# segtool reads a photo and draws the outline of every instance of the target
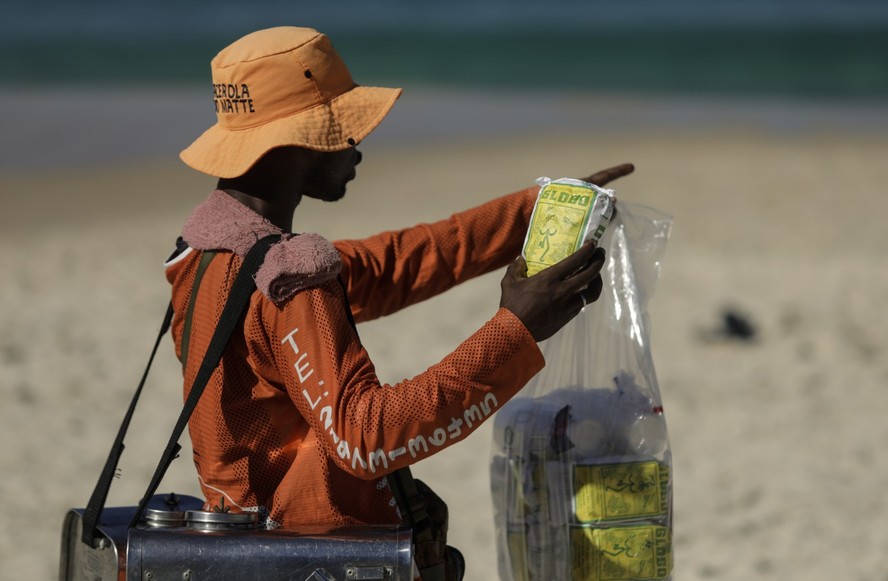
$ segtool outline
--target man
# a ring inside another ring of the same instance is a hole
[[[219,179],[218,188],[187,220],[177,252],[166,265],[176,314],[172,334],[183,365],[186,391],[194,379],[243,256],[257,240],[271,233],[284,235],[269,251],[256,277],[257,287],[244,318],[243,333],[235,333],[189,424],[194,460],[208,505],[260,512],[267,526],[334,525],[399,523],[406,518],[388,478],[395,472],[465,438],[545,365],[536,343],[552,335],[600,294],[604,251],[587,245],[557,266],[529,279],[518,256],[534,202],[535,188],[520,191],[436,223],[383,234],[364,240],[329,242],[315,234],[290,234],[294,212],[303,197],[332,201],[342,198],[362,156],[355,146],[383,119],[401,92],[397,89],[357,86],[327,38],[311,29],[283,27],[251,33],[220,52],[211,63],[218,122],[180,154],[185,164]],[[501,308],[481,328],[431,369],[397,385],[382,385],[352,323],[374,319],[426,299],[468,279],[512,263],[502,281]],[[601,184],[632,171],[628,164],[592,176]]]

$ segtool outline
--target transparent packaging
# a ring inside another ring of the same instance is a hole
[[[661,262],[671,228],[671,218],[650,208],[621,202],[600,243],[607,251],[602,296],[541,346],[547,366],[496,415],[490,468],[500,579],[514,581],[672,579],[672,462],[665,419],[651,352],[647,305],[659,276]]]

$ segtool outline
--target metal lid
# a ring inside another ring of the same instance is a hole
[[[185,519],[189,528],[204,530],[237,529],[251,529],[256,528],[258,517],[257,513],[242,513],[220,512],[196,510],[190,510],[185,512]]]
[[[155,527],[180,527],[185,526],[185,511],[164,510],[148,508],[143,511],[143,520],[148,526]]]

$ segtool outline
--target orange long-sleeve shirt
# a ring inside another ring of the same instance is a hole
[[[258,510],[269,525],[398,523],[400,519],[385,475],[464,439],[543,367],[543,359],[530,333],[510,311],[502,309],[440,362],[415,377],[393,385],[382,384],[347,315],[342,283],[330,277],[279,302],[255,291],[245,316],[242,335],[235,332],[189,423],[195,461],[208,508],[223,502],[246,510]],[[468,279],[506,265],[518,255],[533,204],[533,192],[529,188],[435,223],[382,234],[364,240],[335,242],[354,320],[369,321],[431,297]],[[206,269],[196,297],[184,377],[186,395],[195,377],[242,259],[219,244],[204,242],[201,250],[222,249]],[[166,264],[176,314],[172,329],[177,351],[181,358],[183,323],[201,253],[194,245]],[[226,220],[224,213],[212,223],[221,233],[244,227],[237,219]]]

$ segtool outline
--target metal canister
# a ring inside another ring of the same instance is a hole
[[[186,526],[186,520],[185,511],[154,509],[148,508],[143,511],[143,520],[146,525],[153,528],[166,527],[182,527]]]
[[[190,510],[185,512],[185,519],[187,528],[204,531],[235,530],[254,530],[257,526],[258,517],[257,513],[245,513],[220,512],[197,510]]]

